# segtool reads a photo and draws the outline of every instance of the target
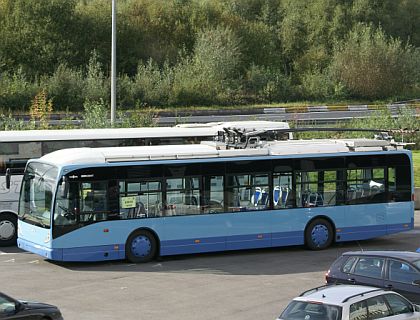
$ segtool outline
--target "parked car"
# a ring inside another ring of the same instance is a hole
[[[36,302],[32,302],[17,300],[0,292],[0,319],[8,319],[31,320],[41,319],[50,320],[63,320],[60,310],[55,306],[43,303]]]
[[[389,289],[398,292],[414,303],[420,305],[420,253],[414,252],[392,251],[358,251],[356,252],[346,252],[333,263],[326,274],[326,283],[332,283],[353,284],[366,285]]]
[[[420,319],[420,308],[414,305],[404,297],[395,292],[377,288],[365,286],[351,285],[328,285],[316,288],[305,292],[291,302],[276,320],[367,320],[372,319],[407,320]]]

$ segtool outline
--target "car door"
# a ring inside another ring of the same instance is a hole
[[[412,302],[416,304],[420,304],[420,286],[412,283],[416,280],[420,280],[420,272],[408,263],[407,262],[395,259],[387,259],[387,269],[386,276],[384,282],[384,287],[391,289],[399,293],[404,296]]]
[[[415,320],[420,319],[420,313],[415,311],[414,312],[414,307],[409,301],[398,295],[394,293],[385,294],[385,298],[389,307],[391,310],[391,315],[385,319],[394,320]]]
[[[384,269],[385,259],[380,257],[359,256],[357,261],[348,275],[347,283],[363,285],[367,285],[379,287],[383,287],[384,283],[383,277],[384,273]]]

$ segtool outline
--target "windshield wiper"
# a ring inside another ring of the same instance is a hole
[[[31,215],[31,217],[35,218],[39,223],[42,227],[46,228],[47,226],[44,222],[42,218],[36,215]]]

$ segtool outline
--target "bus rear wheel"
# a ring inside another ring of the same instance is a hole
[[[155,238],[152,233],[146,230],[136,230],[129,236],[127,240],[125,249],[126,253],[126,257],[130,262],[134,263],[138,263],[147,262],[151,260],[155,257],[157,250],[157,242]]]
[[[305,242],[307,247],[312,250],[321,250],[325,249],[331,245],[333,241],[333,228],[330,222],[321,218],[319,218],[312,221],[307,227],[305,233]]]
[[[17,216],[11,213],[2,213],[4,214],[0,214],[0,245],[1,247],[6,246],[11,246],[16,244],[17,236]]]

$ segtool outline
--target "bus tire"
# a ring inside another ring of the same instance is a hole
[[[9,213],[1,213],[0,216],[0,247],[16,245],[17,235],[17,217],[15,214]]]
[[[129,261],[133,263],[140,263],[147,262],[151,260],[155,257],[157,250],[157,243],[156,239],[152,233],[146,230],[139,229],[135,231],[128,237],[125,248],[126,257]]]
[[[325,249],[331,245],[333,241],[333,228],[330,222],[326,220],[321,218],[317,218],[310,222],[307,226],[305,232],[305,243],[308,248],[312,250],[321,250]]]

